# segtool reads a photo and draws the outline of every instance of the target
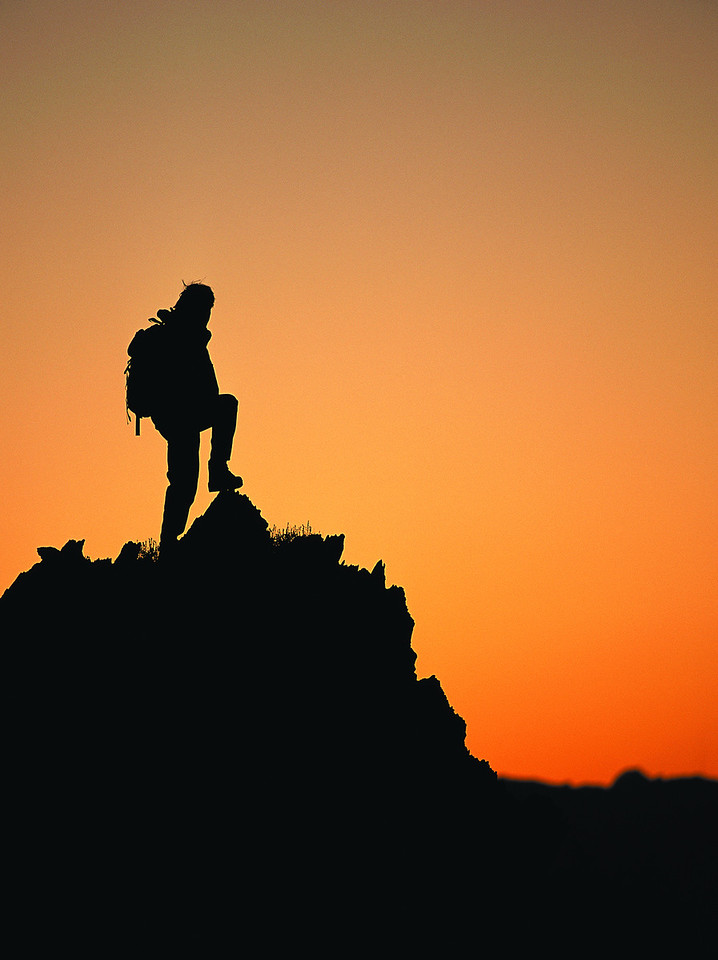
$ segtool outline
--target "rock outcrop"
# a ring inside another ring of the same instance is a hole
[[[272,536],[263,517],[246,495],[221,493],[181,540],[174,555],[162,558],[142,544],[127,542],[114,561],[85,559],[82,540],[38,550],[42,561],[20,576],[0,599],[3,665],[11,734],[6,767],[17,884],[39,898],[38,883],[66,914],[76,906],[116,924],[115,908],[127,912],[206,911],[224,926],[238,925],[237,943],[248,942],[249,930],[264,938],[263,956],[306,946],[339,957],[363,947],[379,954],[436,946],[442,955],[455,955],[468,940],[483,945],[488,927],[512,941],[544,931],[590,930],[592,943],[634,919],[643,933],[655,913],[685,918],[696,931],[714,914],[716,897],[716,783],[698,779],[666,790],[637,776],[622,777],[611,790],[572,790],[498,780],[488,762],[471,756],[465,745],[466,726],[450,705],[436,677],[418,678],[411,643],[413,624],[402,588],[387,585],[381,561],[371,571],[342,563],[343,536]]]
[[[82,540],[40,550],[41,562],[19,576],[2,598],[6,664],[12,676],[16,742],[24,816],[32,813],[38,851],[56,850],[51,862],[112,863],[112,879],[142,884],[147,875],[192,885],[200,874],[218,897],[238,871],[252,878],[250,898],[257,909],[278,903],[306,919],[321,904],[335,916],[372,917],[451,902],[462,886],[454,869],[455,858],[496,855],[495,810],[499,793],[495,772],[465,749],[465,722],[453,711],[436,677],[417,679],[411,641],[413,624],[402,588],[387,585],[381,561],[370,571],[341,563],[343,536],[271,536],[266,521],[244,494],[219,495],[166,559],[129,542],[114,561],[85,559]]]

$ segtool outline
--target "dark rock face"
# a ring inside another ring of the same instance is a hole
[[[81,541],[41,552],[42,561],[20,576],[0,600],[0,614],[6,626],[6,664],[12,674],[23,814],[32,816],[38,848],[99,870],[97,859],[113,863],[112,878],[143,884],[147,871],[167,885],[195,883],[198,872],[216,896],[227,896],[227,871],[253,877],[249,898],[260,911],[278,902],[306,917],[318,909],[367,921],[429,898],[438,907],[435,878],[445,872],[440,899],[448,900],[456,882],[447,852],[494,847],[493,831],[480,826],[480,811],[496,806],[497,778],[487,762],[471,757],[464,744],[465,724],[450,706],[436,678],[417,679],[411,640],[413,625],[402,589],[386,585],[381,562],[371,572],[340,563],[344,537],[303,536],[274,541],[262,516],[245,495],[219,495],[166,560],[144,555],[138,544],[126,544],[115,561],[84,559]]]
[[[263,937],[269,954],[307,944],[339,957],[359,944],[378,953],[433,946],[449,956],[496,930],[509,943],[575,929],[596,937],[621,932],[632,917],[644,934],[654,913],[686,919],[698,931],[716,906],[716,783],[661,789],[637,775],[624,776],[609,790],[556,788],[500,780],[465,748],[465,722],[453,711],[436,677],[417,679],[411,641],[413,624],[402,589],[386,585],[382,562],[370,571],[342,564],[343,536],[272,537],[260,513],[244,494],[219,494],[180,542],[174,555],[161,559],[128,542],[114,561],[85,559],[82,540],[40,549],[41,562],[20,576],[0,600],[4,678],[12,732],[7,762],[12,831],[18,845],[17,885],[71,913],[75,902],[101,916],[114,904],[120,912],[207,911],[245,943],[251,930]]]

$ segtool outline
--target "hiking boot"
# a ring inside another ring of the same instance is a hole
[[[225,462],[215,463],[209,462],[209,479],[208,488],[210,492],[232,491],[243,486],[243,478],[233,475]]]

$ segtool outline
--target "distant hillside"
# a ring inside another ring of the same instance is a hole
[[[220,494],[180,542],[177,554],[167,561],[130,542],[114,561],[85,559],[82,541],[38,549],[42,560],[17,579],[0,600],[11,731],[10,769],[21,887],[37,885],[101,911],[126,898],[162,909],[190,898],[249,928],[274,923],[278,915],[296,942],[339,935],[371,940],[379,928],[403,943],[477,935],[485,923],[547,923],[559,908],[565,922],[611,925],[617,917],[644,923],[669,905],[698,929],[712,916],[716,901],[716,783],[709,781],[647,781],[639,775],[621,778],[610,790],[589,792],[498,780],[487,761],[474,758],[465,747],[465,724],[448,703],[437,678],[417,678],[411,640],[413,625],[402,589],[386,585],[381,561],[371,572],[341,563],[343,536],[271,536],[266,522],[245,495]]]

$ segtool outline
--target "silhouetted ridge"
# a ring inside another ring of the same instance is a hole
[[[343,536],[272,536],[265,519],[245,495],[220,493],[170,553],[160,558],[143,544],[128,542],[114,561],[85,559],[82,539],[38,550],[41,560],[16,580],[0,599],[12,740],[13,821],[22,839],[21,873],[41,862],[46,882],[94,903],[96,876],[115,897],[128,888],[149,902],[187,897],[225,905],[231,916],[241,886],[241,923],[266,930],[281,915],[291,945],[304,938],[329,940],[333,956],[337,930],[370,940],[392,936],[397,949],[426,944],[432,928],[443,951],[488,922],[535,931],[540,925],[611,930],[610,918],[646,922],[655,910],[673,910],[700,927],[716,903],[716,784],[706,781],[663,789],[634,773],[620,778],[611,790],[574,790],[497,780],[487,761],[474,758],[465,747],[466,724],[451,707],[436,677],[417,679],[412,641],[413,624],[402,588],[387,585],[381,560],[371,571],[342,563]]]
[[[413,625],[402,589],[386,585],[382,562],[370,571],[342,564],[343,537],[313,535],[273,540],[263,517],[244,494],[222,493],[195,522],[166,561],[132,543],[125,544],[115,561],[85,559],[81,540],[39,551],[43,560],[18,578],[1,599],[3,622],[13,624],[10,654],[25,757],[32,757],[33,801],[52,794],[53,816],[71,824],[74,838],[102,836],[125,870],[134,870],[126,858],[143,858],[147,843],[168,863],[205,856],[205,844],[221,846],[273,889],[277,870],[295,892],[331,900],[341,889],[341,909],[359,909],[351,897],[396,901],[424,896],[440,862],[470,834],[482,835],[476,812],[496,802],[497,780],[488,763],[471,757],[464,744],[465,724],[451,708],[436,678],[417,679],[411,640]],[[89,808],[78,800],[89,792],[95,797]],[[372,873],[371,890],[365,887],[365,871]],[[441,843],[433,831],[441,823]]]

